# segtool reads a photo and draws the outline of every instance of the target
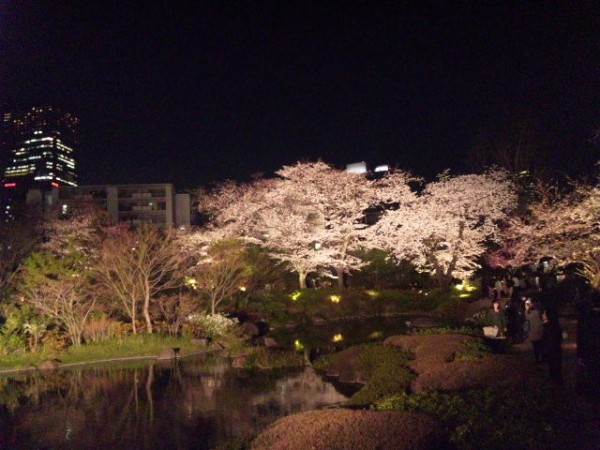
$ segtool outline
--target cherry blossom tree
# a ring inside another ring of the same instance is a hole
[[[322,162],[315,162],[283,167],[277,174],[281,178],[268,180],[258,180],[246,185],[228,183],[222,186],[201,203],[212,219],[213,225],[264,247],[271,257],[287,262],[292,270],[298,273],[300,287],[304,289],[307,272],[333,268],[337,275],[339,286],[343,288],[343,275],[350,270],[360,268],[365,263],[356,254],[359,247],[369,246],[371,227],[367,219],[368,211],[375,206],[392,202],[400,203],[413,196],[408,184],[413,178],[406,174],[399,172],[383,180],[374,181],[363,176],[335,169]]]
[[[218,237],[236,237],[264,248],[269,256],[289,264],[290,269],[298,273],[300,287],[306,287],[305,281],[307,273],[317,269],[328,260],[326,251],[318,251],[315,245],[321,238],[322,227],[312,205],[307,201],[307,197],[300,191],[295,191],[293,186],[279,179],[258,180],[242,185],[230,182],[220,186],[199,203],[211,219],[211,226],[201,234],[197,235],[198,243],[218,240],[214,238],[206,239],[212,233],[221,233]]]
[[[488,242],[498,240],[498,224],[516,204],[516,197],[513,185],[505,171],[494,170],[480,175],[471,175],[451,176],[446,173],[439,176],[438,180],[429,184],[414,201],[405,203],[397,208],[387,210],[375,228],[382,247],[388,249],[400,260],[409,259],[421,270],[432,272],[441,288],[447,287],[454,277],[467,278],[480,266],[480,258],[486,252]]]
[[[335,269],[338,280],[338,287],[344,288],[343,279],[345,273],[362,268],[365,263],[357,254],[359,249],[371,246],[374,241],[373,237],[374,229],[368,219],[368,212],[379,206],[392,203],[398,204],[410,201],[415,197],[408,184],[415,178],[399,171],[380,180],[372,180],[362,175],[334,169],[320,161],[316,163],[299,163],[294,166],[283,167],[278,173],[283,179],[283,185],[300,197],[312,215],[314,225],[313,234],[319,246],[323,263]]]
[[[584,274],[592,281],[600,275],[597,262],[600,258],[600,181],[593,185],[577,182],[569,193],[563,194],[555,190],[549,193],[547,189],[539,191],[538,201],[530,205],[526,214],[512,217],[503,233],[503,237],[508,244],[503,254],[507,263],[515,266],[538,261],[543,257],[553,257],[562,264],[576,262],[585,265]]]
[[[250,274],[245,258],[245,248],[241,242],[232,239],[215,242],[207,249],[205,257],[199,259],[197,263],[191,270],[191,275],[187,279],[186,283],[208,300],[209,308],[212,315],[216,314],[218,308],[225,300],[230,299],[240,292]]]

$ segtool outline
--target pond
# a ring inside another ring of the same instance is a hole
[[[226,359],[211,354],[167,363],[139,363],[117,366],[100,365],[38,373],[29,373],[0,377],[0,449],[209,449],[231,439],[251,437],[282,416],[344,402],[348,398],[310,368],[273,372],[254,372],[232,369]]]
[[[369,342],[380,342],[389,336],[397,334],[405,334],[407,330],[406,322],[415,318],[409,315],[404,314],[389,316],[379,316],[366,319],[354,320],[334,320],[321,323],[317,325],[313,324],[300,325],[293,328],[281,328],[271,332],[278,344],[286,348],[293,348],[310,352],[312,356],[325,352],[337,351],[355,344]]]

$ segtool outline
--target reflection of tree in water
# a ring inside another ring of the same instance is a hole
[[[134,368],[112,368],[104,367],[28,375],[0,380],[0,430],[12,430],[10,435],[0,433],[0,447],[20,446],[30,442],[30,447],[59,448],[126,448],[131,450],[139,448],[211,448],[224,440],[242,436],[252,436],[280,416],[346,400],[331,385],[327,384],[309,368],[287,374],[251,373],[229,369],[229,363],[216,357],[205,360],[184,360],[170,364],[157,364]],[[8,403],[4,402],[8,392],[12,393]]]

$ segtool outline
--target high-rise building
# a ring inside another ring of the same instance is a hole
[[[3,187],[17,187],[23,186],[40,188],[66,185],[77,186],[76,164],[75,155],[79,140],[79,119],[71,114],[49,106],[33,107],[25,112],[15,113],[5,113],[3,117],[2,136],[0,141],[4,155],[8,155],[3,175]]]
[[[73,115],[51,106],[41,106],[18,112],[4,112],[0,129],[0,177],[2,181],[0,185],[0,203],[4,215],[23,207],[27,204],[38,200],[30,195],[33,190],[40,193],[41,207],[52,187],[69,186],[77,186],[76,162],[75,155],[79,142],[79,119]]]

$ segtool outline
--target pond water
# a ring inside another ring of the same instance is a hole
[[[397,334],[405,334],[407,330],[406,322],[412,320],[410,315],[381,316],[358,320],[336,320],[325,322],[319,325],[311,324],[300,325],[293,328],[284,328],[273,330],[271,334],[280,345],[286,348],[304,349],[316,354],[324,352],[335,351],[360,343],[371,342],[380,342],[389,336]]]
[[[228,440],[253,436],[275,420],[283,416],[343,402],[348,398],[310,368],[276,372],[254,372],[232,369],[229,362],[221,357],[208,355],[166,363],[138,363],[124,366],[100,365],[77,369],[66,369],[43,373],[24,373],[16,376],[0,377],[0,449],[210,449]]]

